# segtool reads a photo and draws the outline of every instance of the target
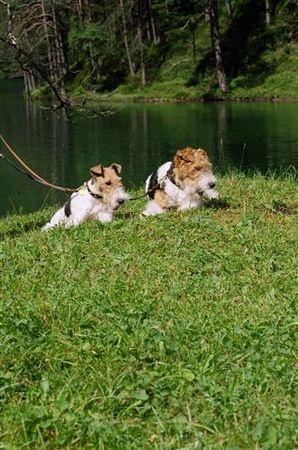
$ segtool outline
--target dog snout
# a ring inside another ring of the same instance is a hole
[[[216,185],[216,183],[214,182],[210,182],[209,184],[209,188],[211,189],[215,189],[214,188]]]
[[[219,193],[211,189],[209,189],[205,191],[204,190],[203,197],[210,200],[212,199],[215,199],[219,197]]]

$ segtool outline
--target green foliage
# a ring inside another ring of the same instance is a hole
[[[258,75],[252,75],[250,74],[242,75],[234,79],[231,83],[232,96],[245,99],[250,97],[271,98],[278,97],[282,98],[291,97],[293,94],[298,92],[298,77],[296,76],[297,72],[298,56],[298,45],[292,44],[276,50],[268,51],[262,57],[265,63],[269,66],[274,67],[267,75],[266,77],[261,73]]]
[[[295,378],[297,269],[296,247],[297,183],[290,175],[282,178],[231,174],[219,180],[219,189],[225,202],[211,204],[204,208],[183,213],[174,212],[158,217],[143,219],[138,217],[145,200],[139,200],[118,210],[115,220],[110,226],[91,222],[74,229],[56,229],[48,233],[41,233],[40,228],[54,210],[44,210],[28,216],[12,216],[0,221],[0,291],[1,380],[0,401],[1,445],[5,448],[44,448],[179,449],[210,448],[214,449],[255,448],[292,450],[297,436]]]
[[[81,23],[76,20],[72,20],[68,37],[68,41],[70,48],[70,61],[71,71],[74,73],[78,72],[74,79],[74,87],[79,86],[84,88],[88,87],[92,87],[103,90],[111,88],[119,77],[122,71],[118,63],[119,55],[116,48],[112,48],[111,43],[107,35],[107,31],[103,25],[99,23],[92,23],[85,21]]]
[[[211,41],[209,24],[206,20],[206,1],[161,0],[123,2],[123,10],[116,0],[109,2],[63,2],[56,0],[54,4],[68,64],[68,90],[77,95],[88,89],[103,94],[112,93],[113,97],[128,95],[137,98],[155,98],[166,99],[175,98],[200,99],[297,97],[297,71],[293,71],[297,50],[297,2],[293,0],[271,1],[271,24],[265,25],[265,0],[231,0],[232,16],[227,13],[226,2],[218,2],[220,34],[224,63],[229,85],[229,94],[225,97],[219,92]],[[43,27],[37,27],[31,9],[37,7],[30,3],[25,7],[22,2],[17,1],[12,5],[15,11],[15,31],[28,19],[30,26],[38,30],[38,38],[29,42],[22,41],[34,60],[48,69],[47,45]],[[15,53],[0,41],[1,74],[16,72]],[[6,7],[0,5],[0,36],[6,36]],[[142,66],[146,73],[146,86],[142,86]],[[50,5],[46,3],[48,13],[51,17]],[[24,38],[24,29],[19,39]],[[131,67],[127,64],[130,57]],[[49,28],[50,37],[53,30]]]
[[[48,85],[43,85],[30,92],[31,97],[36,100],[45,101],[51,100],[52,96],[52,93]]]

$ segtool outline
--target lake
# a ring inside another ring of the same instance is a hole
[[[76,188],[89,177],[89,168],[99,163],[109,165],[113,162],[121,163],[123,170],[123,180],[128,189],[142,186],[148,174],[162,163],[172,158],[176,150],[185,146],[200,147],[206,149],[217,173],[223,172],[230,168],[235,168],[243,170],[257,169],[266,174],[267,170],[283,171],[291,166],[298,167],[298,103],[262,103],[128,104],[113,105],[113,115],[88,118],[79,116],[70,122],[59,113],[49,113],[23,97],[21,80],[0,80],[0,132],[27,163],[42,176],[53,183]],[[6,163],[0,160],[0,186],[1,192],[0,215],[5,217],[6,213],[35,211],[46,204],[63,203],[67,197],[65,193],[52,192],[9,167]],[[0,152],[8,154],[2,144]]]

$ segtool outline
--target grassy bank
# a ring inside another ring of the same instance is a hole
[[[1,449],[27,448],[138,449],[293,449],[297,443],[297,425],[295,391],[295,342],[297,283],[297,183],[290,175],[280,178],[231,174],[220,180],[218,188],[228,203],[183,213],[173,212],[156,218],[140,219],[138,214],[145,202],[140,199],[120,209],[113,223],[106,226],[92,222],[70,230],[56,229],[49,233],[40,233],[40,227],[53,211],[45,210],[26,216],[13,216],[0,220],[0,337],[0,394],[1,404],[0,421]]]

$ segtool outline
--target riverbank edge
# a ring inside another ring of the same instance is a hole
[[[242,97],[234,96],[225,97],[221,96],[208,98],[204,97],[166,97],[161,94],[160,96],[148,96],[140,94],[132,94],[122,95],[115,93],[102,94],[92,91],[86,91],[86,94],[77,95],[70,93],[70,97],[74,104],[82,102],[86,102],[86,105],[91,107],[97,103],[154,103],[158,104],[167,103],[185,104],[200,103],[270,103],[298,103],[298,96],[291,95],[279,96],[272,95],[264,96],[260,96]]]
[[[199,103],[267,103],[298,103],[298,95],[292,94],[293,93],[281,95],[275,93],[264,95],[257,95],[249,94],[249,90],[245,95],[237,95],[232,93],[225,95],[218,92],[212,94],[194,95],[188,88],[183,88],[183,94],[174,94],[164,93],[162,90],[157,93],[151,94],[146,89],[124,94],[117,90],[110,92],[100,93],[93,90],[75,89],[67,85],[66,90],[67,96],[70,100],[72,106],[79,108],[82,106],[91,108],[101,103],[168,103],[184,104]],[[42,86],[32,91],[30,96],[32,100],[43,104],[47,104],[51,102],[52,96],[47,86]]]

